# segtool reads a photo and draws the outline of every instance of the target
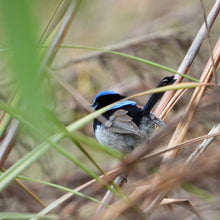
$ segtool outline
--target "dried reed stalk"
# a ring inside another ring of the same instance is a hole
[[[208,15],[207,20],[202,26],[198,32],[192,44],[186,54],[177,71],[177,72],[181,73],[186,74],[192,63],[194,59],[197,54],[200,47],[207,33],[211,28],[214,23],[215,20],[219,13],[220,7],[220,0],[216,0],[216,1]],[[173,91],[166,92],[154,112],[157,115],[162,119],[164,119],[173,106],[181,96],[184,92],[182,90],[178,90],[176,95],[173,95],[177,92]],[[182,81],[182,76],[178,75],[174,76],[178,80],[174,83],[178,83]]]
[[[184,139],[186,135],[189,128],[191,122],[194,116],[198,106],[203,96],[205,91],[207,88],[205,85],[204,87],[200,87],[196,88],[187,107],[184,115],[182,119],[179,123],[169,143],[168,147],[182,142]],[[166,192],[162,192],[161,194],[156,196],[156,198],[148,197],[147,197],[142,206],[143,210],[147,213],[151,213],[157,206],[168,192],[167,190]],[[204,83],[206,83],[210,82],[213,76],[213,68],[211,58],[208,61],[206,66],[201,76],[200,81]],[[176,157],[179,151],[180,150],[173,150],[175,151],[167,152],[164,157],[161,169],[165,171],[167,171],[167,166],[166,164]],[[217,67],[219,63],[220,59],[220,39],[219,39],[214,49],[213,54],[214,61],[215,67]],[[157,186],[157,181],[155,178],[155,183],[154,188],[156,184]]]

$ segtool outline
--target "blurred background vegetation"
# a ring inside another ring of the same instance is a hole
[[[87,106],[92,102],[96,94],[102,90],[112,89],[127,96],[143,91],[154,88],[163,76],[170,75],[166,71],[126,58],[112,54],[84,49],[74,48],[74,46],[84,46],[114,50],[146,59],[177,70],[186,52],[204,20],[200,0],[167,0],[163,1],[105,0],[81,1],[71,24],[57,52],[50,56],[50,60],[44,65],[46,50],[57,30],[55,25],[47,36],[47,41],[39,42],[43,33],[56,9],[57,5],[63,1],[49,0],[45,1],[39,0],[25,1],[21,0],[12,5],[1,3],[0,24],[1,28],[0,49],[0,89],[1,109],[11,111],[2,105],[7,102],[11,108],[12,115],[19,115],[28,121],[31,126],[21,122],[16,138],[12,143],[13,146],[2,167],[6,169],[10,167],[34,149],[48,137],[63,130],[62,125],[67,126],[81,118],[89,113]],[[57,151],[51,148],[23,170],[22,175],[55,183],[66,187],[73,188],[91,179],[90,176]],[[193,184],[205,191],[214,201],[204,199],[184,189],[176,191],[173,196],[192,199],[204,216],[213,216],[205,219],[217,219],[220,213],[216,206],[220,198],[219,183],[219,174],[215,174],[217,178],[203,179]],[[38,212],[43,208],[15,183],[11,182],[0,194],[0,210],[6,212]],[[190,128],[187,138],[191,138],[208,133],[211,127],[219,120],[212,94],[209,90]],[[45,204],[49,204],[64,193],[61,191],[38,183],[24,182]],[[147,174],[151,174],[157,171],[161,156],[146,163],[138,164],[129,178],[128,184],[133,184]],[[98,170],[74,144],[71,138],[65,138],[59,144],[71,155],[95,173],[100,174]],[[204,42],[188,74],[199,79],[209,56],[208,44]],[[108,171],[116,164],[117,160],[102,152],[84,146],[91,155],[104,170]],[[174,116],[184,111],[193,91],[187,91],[174,107],[166,120],[171,122],[177,119]],[[169,216],[170,210],[164,208],[161,212],[155,214],[154,219],[174,219],[178,215],[185,219],[194,219],[188,212],[184,213],[174,212],[175,216]],[[220,27],[218,17],[210,33],[211,41],[214,46],[219,37]],[[74,206],[78,200],[74,198],[67,201],[58,208],[58,212],[68,216],[68,207]],[[91,122],[82,127],[79,131],[88,136],[94,138]],[[7,134],[11,127],[7,124],[1,123],[1,144]],[[204,1],[207,14],[215,1]],[[94,204],[85,209],[81,210],[83,216],[89,215]],[[137,98],[138,104],[143,106],[148,98],[145,96]],[[184,158],[189,150],[182,150],[180,157]],[[168,143],[170,137],[166,138],[161,145]],[[1,115],[3,123],[4,110]]]

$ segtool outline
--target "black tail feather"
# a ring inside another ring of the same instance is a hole
[[[144,105],[143,111],[143,115],[148,115],[152,109],[161,97],[163,96],[164,92],[160,92],[162,93],[156,93],[152,94],[145,106]],[[174,80],[174,76],[168,76],[164,78],[163,78],[157,86],[158,89],[158,87],[162,87],[164,86],[173,84],[176,80],[175,78]]]

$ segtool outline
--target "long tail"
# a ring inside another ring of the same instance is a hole
[[[143,115],[148,115],[152,109],[161,97],[163,96],[164,92],[160,92],[162,93],[156,93],[152,94],[148,101],[147,102],[143,109]],[[174,80],[174,76],[166,76],[168,77],[163,78],[157,86],[158,87],[162,87],[164,86],[173,84],[176,80],[175,78]]]

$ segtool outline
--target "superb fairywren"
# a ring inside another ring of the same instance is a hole
[[[117,149],[124,152],[130,152],[136,147],[146,141],[151,136],[155,129],[155,125],[159,125],[157,126],[162,127],[164,126],[164,122],[151,112],[150,112],[159,99],[163,96],[164,92],[152,94],[151,96],[146,104],[143,109],[137,106],[135,101],[127,100],[119,103],[115,105],[103,114],[103,115],[106,120],[106,122],[96,119],[94,119],[93,126],[94,132],[97,139],[102,145],[106,145]],[[92,107],[96,110],[120,100],[126,97],[111,90],[99,92],[95,98]],[[166,77],[161,80],[157,87],[160,87],[172,84],[175,82],[174,76],[169,76],[171,77]]]

